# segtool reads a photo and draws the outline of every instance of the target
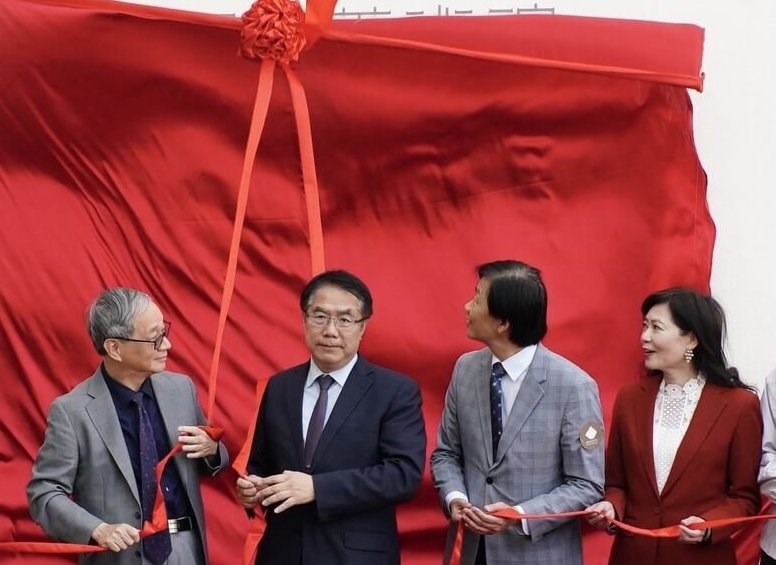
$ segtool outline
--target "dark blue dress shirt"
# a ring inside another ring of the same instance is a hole
[[[130,402],[136,393],[109,376],[104,366],[101,366],[102,373],[112,397],[129,454],[138,489],[140,489],[140,472],[139,429],[137,408]],[[168,517],[173,518],[192,516],[187,496],[174,462],[170,461],[166,466],[162,479],[162,486]],[[165,425],[157,403],[150,379],[146,379],[140,389],[143,394],[142,402],[151,422],[153,430],[157,453],[161,460],[171,449]]]

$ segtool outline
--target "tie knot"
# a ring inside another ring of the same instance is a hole
[[[333,384],[334,380],[330,375],[326,374],[321,374],[317,379],[318,385],[321,391],[327,391],[332,384]]]
[[[499,380],[507,374],[503,366],[500,362],[496,362],[492,367],[492,378]]]
[[[130,400],[130,402],[137,405],[142,406],[142,404],[143,392],[139,391],[136,391],[132,396]]]

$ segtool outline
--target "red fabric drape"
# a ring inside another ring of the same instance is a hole
[[[430,18],[373,22],[336,22],[294,68],[305,90],[310,113],[327,266],[348,268],[363,277],[375,292],[376,310],[362,347],[365,356],[413,375],[422,385],[431,448],[451,365],[458,353],[478,346],[464,338],[462,307],[475,283],[474,264],[500,257],[518,257],[542,268],[550,291],[550,329],[547,344],[579,363],[598,379],[607,411],[619,386],[638,374],[639,300],[658,287],[677,284],[708,287],[714,229],[705,204],[705,179],[692,140],[691,107],[683,86],[698,87],[703,32],[696,27],[579,18],[519,16],[498,18]],[[84,308],[103,286],[121,284],[144,288],[157,298],[174,327],[170,367],[190,374],[200,387],[204,404],[242,164],[259,67],[238,57],[238,20],[89,0],[4,0],[0,6],[0,368],[4,377],[0,403],[0,539],[39,540],[43,535],[27,516],[24,491],[51,400],[91,373],[97,361],[83,329]],[[309,240],[295,119],[286,80],[276,80],[254,168],[213,416],[216,424],[227,425],[226,442],[234,454],[241,444],[255,410],[252,400],[256,381],[306,357],[296,296],[310,273]],[[205,483],[212,564],[237,563],[247,522],[232,493],[234,474]],[[400,510],[405,562],[411,565],[439,563],[445,524],[428,479],[416,500]],[[604,563],[609,539],[596,533],[586,543],[587,563]],[[3,556],[4,563],[62,563],[65,558]]]

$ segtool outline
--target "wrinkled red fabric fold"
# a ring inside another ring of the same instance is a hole
[[[0,244],[0,307],[11,314],[0,318],[0,363],[11,375],[0,398],[0,468],[9,486],[0,501],[0,532],[6,538],[42,536],[30,520],[22,492],[44,428],[46,406],[93,369],[95,357],[82,328],[84,306],[105,286],[135,286],[151,293],[177,326],[169,368],[191,375],[200,392],[209,392],[207,415],[216,423],[220,409],[231,419],[226,442],[239,446],[255,414],[254,384],[306,356],[299,317],[298,293],[318,263],[350,269],[369,283],[378,309],[360,349],[367,358],[415,377],[422,388],[427,429],[433,432],[455,357],[476,346],[465,337],[461,308],[471,291],[474,264],[512,256],[538,265],[545,275],[551,300],[547,345],[580,364],[598,381],[605,410],[640,359],[638,305],[649,290],[679,284],[707,290],[715,230],[706,205],[706,180],[693,143],[691,104],[686,92],[672,83],[699,85],[703,31],[695,26],[563,17],[414,18],[390,21],[334,22],[274,86],[252,172],[229,308],[226,297],[228,258],[234,246],[238,190],[246,163],[246,134],[256,107],[256,66],[237,57],[240,22],[236,19],[94,0],[2,0],[0,8]],[[428,475],[416,500],[399,508],[403,559],[416,565],[438,564],[446,530]],[[246,520],[234,497],[234,481],[218,480],[203,484],[213,565],[236,563]],[[585,539],[586,559],[605,555],[610,537],[593,533]],[[293,75],[303,87],[309,120],[307,129]],[[304,169],[315,172],[317,203],[309,186]]]

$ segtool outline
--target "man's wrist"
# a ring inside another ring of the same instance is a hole
[[[454,491],[450,493],[445,497],[445,507],[449,513],[452,513],[452,508],[451,506],[453,501],[458,500],[462,500],[468,503],[468,497],[462,492],[458,491]]]

